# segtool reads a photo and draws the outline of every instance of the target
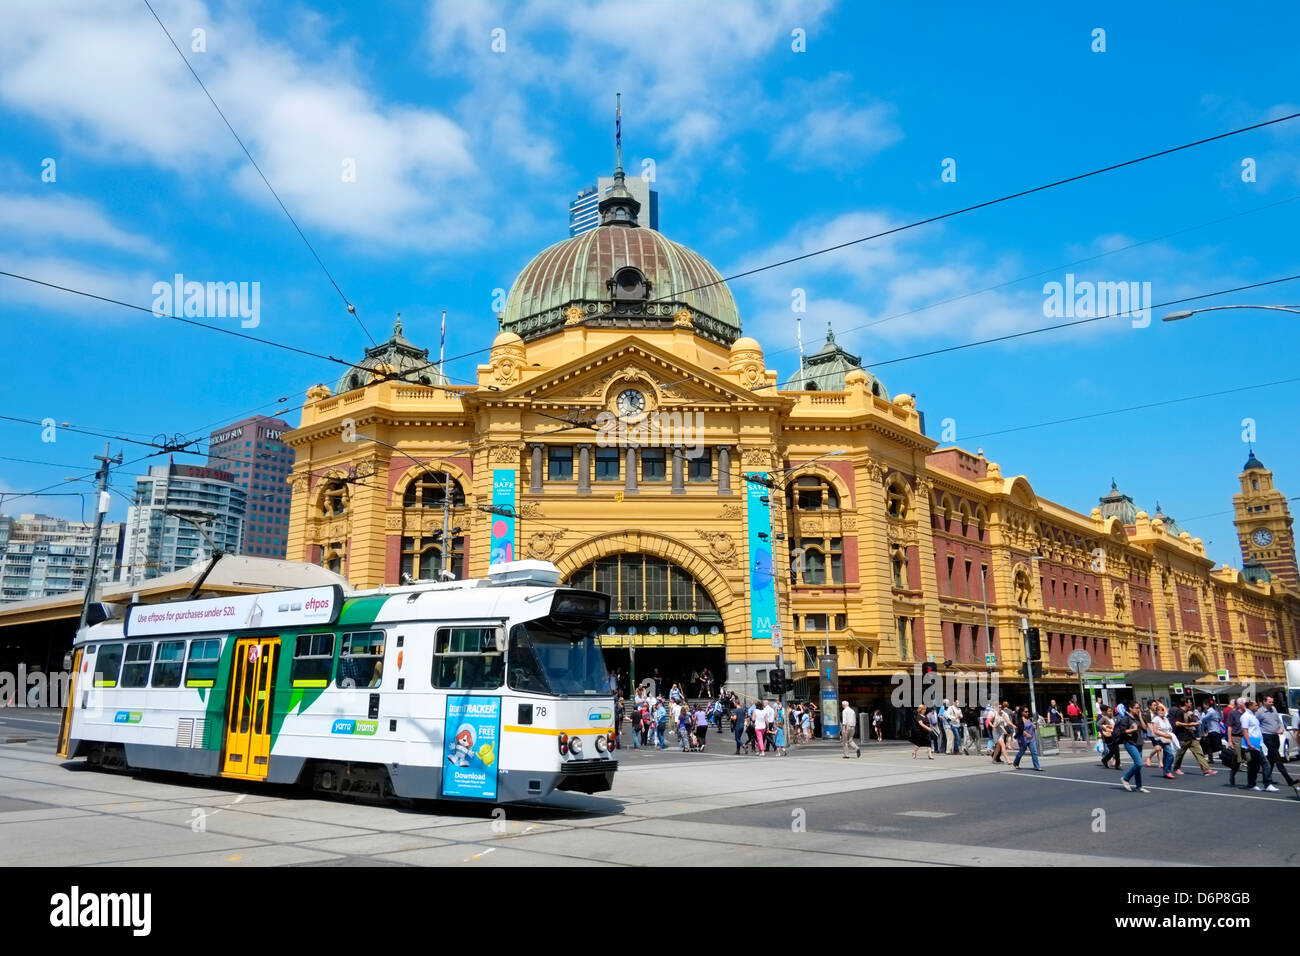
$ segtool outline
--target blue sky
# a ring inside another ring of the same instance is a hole
[[[1295,8],[1238,14],[1207,3],[1180,5],[1178,15],[1119,4],[1012,4],[997,10],[822,2],[458,2],[359,4],[182,3],[154,5],[372,333],[382,340],[400,310],[408,337],[437,351],[439,309],[450,311],[449,356],[487,347],[495,331],[493,300],[537,250],[565,236],[568,199],[611,167],[613,93],[623,92],[625,164],[634,173],[652,159],[663,232],[702,253],[727,274],[1300,109],[1294,66]],[[260,325],[250,333],[346,358],[360,358],[366,339],[142,4],[62,0],[30,9],[0,8],[0,268],[150,307],[152,283],[171,278],[261,283]],[[793,291],[805,290],[804,342],[815,347],[832,321],[839,341],[870,363],[1046,324],[1044,282],[1148,282],[1156,302],[1298,273],[1295,240],[1300,201],[1300,119],[733,282],[745,323],[783,379],[795,369]],[[1300,495],[1296,382],[1231,391],[1293,378],[1300,326],[1288,313],[1216,312],[1167,326],[1157,313],[1145,329],[1124,318],[877,369],[889,391],[916,393],[934,438],[949,418],[957,442],[1027,476],[1038,493],[1086,513],[1114,479],[1144,508],[1162,507],[1205,541],[1212,559],[1240,564],[1229,512],[1245,451],[1243,419],[1254,420],[1258,452],[1285,492]],[[0,277],[8,362],[0,413],[142,438],[206,430],[254,411],[299,405],[309,384],[338,380],[340,367]],[[103,440],[63,430],[48,444],[38,426],[0,422],[4,457],[55,463],[53,467],[0,460],[0,492],[29,491],[90,470]],[[1048,427],[1004,430],[1211,392],[1228,394]],[[80,515],[77,498],[22,498],[3,509]],[[1297,282],[1215,302],[1300,303]],[[454,381],[473,379],[476,355],[447,368]],[[41,181],[44,159],[55,160],[55,182]],[[342,181],[345,159],[355,160],[356,182]],[[195,28],[204,30],[205,51],[191,52]],[[945,159],[955,161],[956,181],[941,180]]]

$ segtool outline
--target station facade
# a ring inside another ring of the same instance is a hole
[[[702,256],[637,223],[639,204],[623,186],[621,169],[600,204],[601,226],[539,252],[512,285],[489,353],[473,384],[450,384],[399,326],[336,385],[310,388],[300,426],[283,437],[295,454],[287,557],[336,569],[359,588],[487,574],[490,563],[511,558],[551,560],[569,582],[611,594],[614,618],[602,639],[610,667],[685,685],[704,668],[740,692],[755,695],[778,659],[792,678],[816,682],[823,657],[837,665],[839,694],[864,707],[884,701],[894,675],[931,660],[943,670],[996,674],[1012,696],[1024,684],[1022,626],[1038,627],[1042,637],[1045,690],[1071,688],[1070,653],[1087,650],[1094,674],[1153,671],[1170,674],[1229,672],[1231,681],[1282,682],[1283,659],[1299,656],[1300,600],[1290,514],[1268,471],[1252,452],[1235,502],[1244,568],[1216,568],[1200,542],[1159,511],[1150,516],[1114,486],[1087,514],[1039,497],[1025,476],[1004,476],[997,462],[929,439],[912,395],[891,395],[832,335],[784,384],[766,364],[760,342],[742,336],[739,311],[721,276]]]

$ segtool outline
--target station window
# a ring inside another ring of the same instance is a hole
[[[548,480],[573,480],[573,448],[569,446],[551,446],[548,450]]]
[[[620,449],[616,447],[598,447],[595,451],[595,480],[600,481],[617,481],[620,477],[620,464],[621,458]]]
[[[123,643],[100,645],[97,656],[93,667],[94,677],[93,686],[98,687],[116,687],[123,655]]]
[[[291,684],[295,687],[327,687],[333,672],[334,633],[300,634],[296,639],[294,657],[291,668]]]
[[[642,448],[640,452],[641,464],[641,480],[645,482],[654,482],[666,480],[666,454],[664,448]]]
[[[185,687],[212,687],[216,679],[220,654],[220,641],[216,639],[193,640],[190,645],[185,675]]]
[[[127,644],[124,663],[122,670],[120,686],[126,688],[140,688],[148,686],[148,679],[154,646],[152,642],[139,642]]]
[[[462,627],[440,628],[437,633],[432,675],[433,686],[442,689],[497,689],[502,685],[504,673],[504,655],[498,648],[496,627]]]
[[[159,642],[151,684],[154,688],[175,688],[180,686],[185,657],[186,644],[184,640]]]
[[[364,687],[379,687],[382,677],[386,634],[382,631],[346,632],[343,636],[337,679],[338,686],[343,688]]]
[[[694,456],[687,456],[688,470],[688,480],[692,482],[707,482],[712,480],[712,449],[706,448],[699,450]]]

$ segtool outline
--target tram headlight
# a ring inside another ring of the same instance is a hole
[[[607,742],[605,737],[598,735],[595,739],[595,747],[598,752],[604,754],[607,749]]]
[[[568,745],[570,754],[574,756],[582,754],[583,746],[581,738],[577,737],[573,737],[569,741]]]

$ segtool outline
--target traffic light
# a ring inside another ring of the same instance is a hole
[[[1034,627],[1030,627],[1025,631],[1026,647],[1026,656],[1029,661],[1037,661],[1041,659],[1040,633],[1038,628]]]
[[[937,670],[937,665],[933,662],[926,661],[928,662],[923,662],[921,666],[923,675],[936,672]]]
[[[782,695],[787,689],[786,680],[786,676],[783,670],[777,669],[769,672],[769,692],[778,696]]]
[[[1030,668],[1032,668],[1032,676],[1036,679],[1041,679],[1043,675],[1043,667],[1040,661],[1027,661],[1022,664],[1022,672],[1027,678],[1030,672]]]

